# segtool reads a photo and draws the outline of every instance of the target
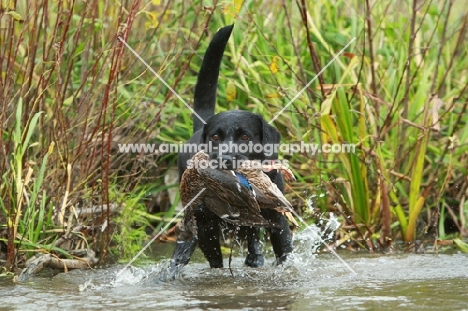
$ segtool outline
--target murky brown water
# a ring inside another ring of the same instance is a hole
[[[428,310],[468,310],[468,254],[440,255],[387,255],[341,254],[348,264],[356,271],[357,275],[352,274],[340,261],[330,254],[313,255],[299,246],[295,255],[287,264],[279,267],[267,266],[260,269],[244,267],[242,256],[236,256],[231,264],[233,277],[228,269],[209,269],[199,252],[175,281],[163,283],[158,281],[158,275],[168,262],[164,260],[129,269],[116,278],[122,264],[94,270],[78,270],[52,276],[42,273],[21,284],[13,284],[10,279],[0,278],[0,310],[87,310],[92,309],[133,310],[147,309],[158,310],[407,310],[411,309]],[[173,245],[161,247],[156,247],[157,258],[169,258]],[[273,262],[271,257],[266,261]]]

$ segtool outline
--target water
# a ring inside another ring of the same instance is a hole
[[[116,277],[123,265],[114,265],[93,270],[78,270],[52,275],[50,270],[45,270],[25,283],[15,284],[10,279],[0,278],[0,310],[88,310],[106,308],[117,310],[310,310],[411,310],[468,310],[468,256],[464,254],[419,255],[415,254],[379,255],[339,253],[357,274],[355,275],[331,254],[314,254],[317,243],[307,240],[307,232],[296,235],[296,250],[291,260],[277,268],[269,264],[260,269],[244,267],[242,254],[235,254],[231,265],[232,269],[210,269],[199,251],[177,279],[171,282],[160,282],[158,276],[168,264],[167,258],[171,255],[173,244],[157,245],[154,249],[154,263],[128,269]],[[274,262],[270,255],[266,262]]]

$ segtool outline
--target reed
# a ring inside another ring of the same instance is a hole
[[[468,139],[467,114],[468,62],[466,40],[468,20],[464,1],[286,1],[216,1],[210,4],[200,1],[34,1],[1,1],[0,18],[0,120],[2,127],[0,138],[0,231],[0,245],[9,270],[22,261],[20,255],[36,252],[67,252],[53,243],[79,224],[89,228],[76,239],[97,251],[104,260],[110,252],[126,259],[142,244],[146,227],[160,228],[174,213],[177,200],[164,207],[147,205],[155,197],[162,197],[168,188],[178,186],[163,184],[167,168],[175,166],[177,154],[129,154],[118,152],[118,143],[185,142],[191,135],[191,113],[156,77],[117,40],[118,35],[135,49],[165,81],[190,103],[201,58],[212,34],[220,27],[234,22],[236,26],[226,51],[219,83],[218,111],[230,109],[247,109],[271,119],[355,36],[353,44],[274,121],[285,142],[352,144],[356,145],[355,153],[284,153],[279,156],[289,160],[299,180],[289,190],[289,195],[308,222],[314,221],[314,215],[332,211],[339,215],[343,225],[337,236],[338,241],[353,240],[350,244],[372,250],[389,248],[394,242],[459,238],[462,243],[467,234],[468,203],[466,199]],[[79,211],[101,206],[95,214],[80,218]],[[118,205],[115,211],[101,207]],[[156,215],[149,217],[144,205]]]

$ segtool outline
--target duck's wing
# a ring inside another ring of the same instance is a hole
[[[181,200],[183,205],[186,206],[202,189],[206,187],[203,181],[197,171],[193,169],[186,169],[183,174],[181,178],[180,187],[179,185]],[[199,205],[203,198],[206,193],[202,193],[198,198],[197,196],[196,202],[192,202],[191,206],[196,207]]]
[[[259,189],[255,184],[251,183],[251,186],[256,195],[256,199],[259,204],[260,208],[271,208],[276,210],[286,216],[289,220],[294,226],[299,227],[299,226],[292,213],[292,207],[288,200],[282,196],[284,199],[283,201],[281,197],[273,197],[265,195],[262,190]]]
[[[194,211],[203,201],[204,193],[202,193],[197,197],[198,194],[204,186],[196,171],[191,169],[187,169],[182,176],[180,184],[180,197],[185,209],[183,218],[181,220],[176,226],[175,231],[177,235],[177,239],[180,241],[187,241],[197,236],[197,229],[196,220],[194,216]],[[196,199],[192,199],[196,197]],[[186,205],[190,203],[190,205]]]
[[[255,208],[253,209],[246,205],[239,206],[231,204],[219,199],[219,197],[209,196],[205,198],[204,203],[206,207],[217,215],[223,220],[230,223],[241,226],[254,226],[259,227],[268,226],[272,226],[271,222],[267,220],[260,214],[259,209]]]
[[[198,172],[203,180],[208,192],[211,197],[216,197],[218,200],[234,206],[239,206],[246,205],[253,209],[259,209],[252,192],[249,189],[242,185],[235,175],[233,175],[231,171],[214,169],[203,169]]]
[[[271,197],[266,195],[263,190],[259,188],[256,184],[251,182],[251,186],[253,191],[255,194],[256,201],[257,201],[261,209],[262,208],[274,208],[274,209],[278,207],[277,200],[273,200]]]
[[[244,226],[274,226],[271,222],[265,219],[260,213],[260,207],[256,199],[254,192],[245,186],[231,171],[212,169],[199,170],[200,177],[204,180],[205,185],[209,188],[204,200],[205,205],[222,219],[231,223]]]
[[[218,199],[217,197],[209,196],[205,198],[204,203],[207,208],[218,216],[226,221],[236,224],[240,223],[239,222],[239,218],[241,214],[238,207],[230,204]]]
[[[245,175],[248,179],[253,192],[255,193],[255,197],[258,203],[261,208],[272,208],[282,213],[290,220],[292,224],[298,227],[298,224],[293,215],[293,208],[289,201],[285,198],[283,194],[279,189],[276,184],[273,183],[268,176],[261,171],[253,169],[240,169],[241,173]]]
[[[265,178],[257,177],[249,179],[252,187],[256,195],[256,198],[261,208],[274,208],[280,211],[289,211],[292,207],[292,206],[279,189],[276,184],[271,181],[267,175],[265,175]]]

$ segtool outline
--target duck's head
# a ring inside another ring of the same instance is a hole
[[[198,152],[194,155],[192,157],[189,161],[187,167],[187,168],[191,169],[195,168],[196,169],[205,169],[209,167],[210,159],[209,160],[209,155],[202,150]]]
[[[192,157],[192,160],[197,161],[209,160],[209,155],[202,150],[198,152]]]

